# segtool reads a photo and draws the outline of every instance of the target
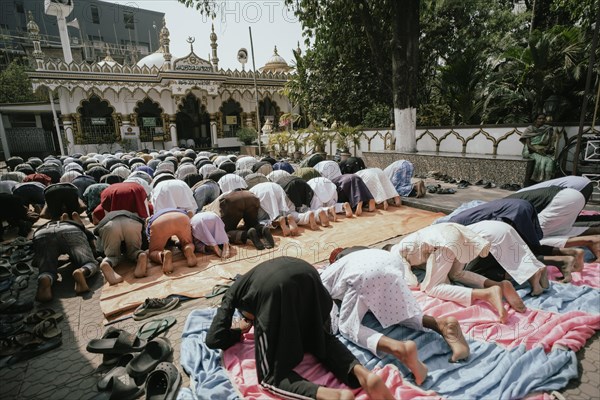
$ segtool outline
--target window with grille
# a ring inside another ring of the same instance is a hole
[[[125,28],[131,30],[135,29],[134,22],[134,13],[132,12],[125,12],[124,14],[123,21],[125,25]]]
[[[240,104],[234,100],[230,98],[229,100],[225,101],[220,109],[222,115],[223,137],[236,137],[236,133],[241,127],[241,114],[243,110]]]
[[[137,113],[137,124],[140,128],[140,141],[143,142],[160,141],[164,140],[164,130],[161,116],[162,110],[159,105],[148,98],[146,98],[141,103],[140,101],[134,111]]]
[[[98,7],[95,5],[91,5],[90,7],[92,22],[94,24],[100,24],[100,13]]]
[[[88,101],[84,101],[78,111],[81,117],[81,121],[80,144],[103,143],[114,143],[118,135],[115,129],[115,124],[112,116],[114,110],[107,101],[101,99],[94,95]]]

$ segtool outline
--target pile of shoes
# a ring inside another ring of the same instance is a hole
[[[63,318],[63,314],[55,311],[49,308],[43,308],[26,316],[14,314],[6,316],[0,316],[0,367],[9,366],[36,356],[58,347],[62,344],[62,332],[59,327],[59,323]]]
[[[490,181],[485,180],[481,179],[475,183],[475,185],[480,186],[482,186],[484,189],[495,188],[497,187],[496,184]]]
[[[174,318],[172,323],[157,321],[155,330],[148,328],[146,324],[134,335],[124,330],[110,327],[100,339],[92,339],[87,346],[87,352],[103,354],[103,362],[99,368],[106,372],[97,382],[98,398],[126,400],[137,398],[145,392],[148,399],[175,400],[181,381],[179,370],[171,363],[166,360],[174,353],[170,341],[164,337],[156,337],[174,323]]]
[[[33,300],[23,300],[23,291],[28,288],[30,278],[35,272],[29,263],[33,257],[32,242],[23,237],[19,237],[11,242],[0,245],[0,314],[9,314],[24,313],[33,309]]]
[[[450,188],[442,188],[440,184],[436,184],[438,185],[430,185],[426,186],[427,190],[428,193],[437,194],[453,194],[457,192],[454,189]]]
[[[500,189],[512,191],[517,191],[521,189],[522,188],[521,185],[517,184],[512,184],[508,183],[501,186],[500,185]]]

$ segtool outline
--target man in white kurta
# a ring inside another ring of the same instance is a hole
[[[186,183],[182,181],[174,179],[172,179],[160,183],[152,189],[151,197],[151,201],[154,207],[155,212],[168,208],[176,208],[184,210],[191,213],[193,215],[197,210],[198,206],[194,198],[192,191]]]
[[[362,179],[374,198],[376,203],[379,204],[383,203],[385,209],[387,209],[387,200],[394,199],[395,203],[397,206],[401,205],[400,197],[390,180],[380,168],[369,168],[355,172]]]
[[[398,324],[410,327],[416,330],[423,330],[424,324],[442,335],[451,347],[453,354],[451,358],[454,362],[468,357],[469,349],[455,318],[443,318],[437,319],[424,315],[404,280],[403,258],[384,250],[376,249],[362,249],[350,253],[338,259],[321,272],[321,279],[334,300],[340,300],[339,307],[334,303],[331,313],[332,325],[334,332],[338,330],[345,337],[356,344],[369,350],[374,354],[389,353],[395,355],[390,349],[398,342],[362,324],[363,317],[370,311],[375,317],[384,329]]]

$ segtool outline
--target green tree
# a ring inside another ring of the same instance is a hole
[[[4,71],[0,72],[0,95],[0,103],[17,103],[37,101],[41,101],[48,98],[45,95],[34,94],[30,80],[26,73],[26,69],[15,60],[13,60]]]

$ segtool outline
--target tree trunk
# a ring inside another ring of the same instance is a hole
[[[418,55],[419,31],[419,0],[391,1],[392,25],[392,38],[391,42],[392,54],[392,86],[395,127],[394,136],[396,140],[396,150],[406,152],[416,152],[416,113],[417,91]]]

